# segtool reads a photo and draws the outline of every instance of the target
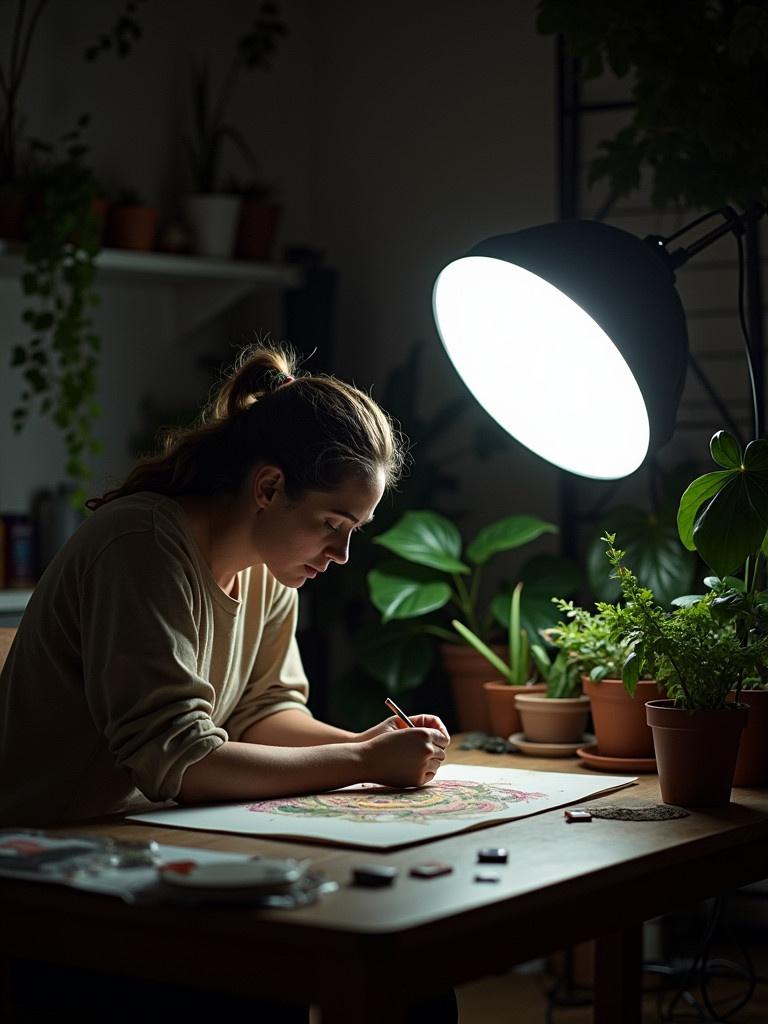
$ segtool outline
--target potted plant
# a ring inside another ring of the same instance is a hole
[[[514,589],[510,606],[508,645],[508,661],[503,659],[460,621],[452,619],[452,626],[461,637],[488,662],[491,671],[500,676],[501,681],[490,681],[483,684],[487,702],[491,731],[495,736],[508,737],[521,731],[520,717],[515,702],[515,697],[518,693],[543,692],[547,684],[535,682],[528,633],[520,625],[520,601],[523,583],[519,582]]]
[[[132,189],[122,189],[116,202],[110,206],[108,222],[108,243],[117,248],[138,251],[151,251],[154,247],[158,217],[158,211],[156,207],[144,203]]]
[[[389,628],[386,643],[377,646],[376,657],[400,663],[410,647],[410,659],[422,658],[423,674],[428,670],[431,647],[436,641],[445,668],[450,678],[460,729],[489,732],[490,722],[483,684],[489,680],[488,661],[464,638],[458,642],[456,630],[448,627],[455,617],[498,657],[504,657],[505,647],[494,642],[500,627],[506,632],[509,627],[513,589],[501,586],[487,601],[480,601],[481,572],[496,555],[520,547],[558,528],[530,515],[511,516],[485,526],[465,548],[459,530],[451,521],[435,512],[416,510],[406,512],[394,526],[373,540],[397,557],[386,559],[367,574],[370,599]],[[570,563],[558,557],[542,555],[528,561],[518,573],[525,586],[519,609],[521,627],[531,636],[552,622],[550,598],[552,592],[574,590],[579,576]],[[449,611],[448,621],[434,613]]]
[[[731,699],[737,703],[741,698],[750,709],[746,727],[741,737],[734,780],[734,785],[757,786],[768,784],[768,692],[765,688],[766,677],[765,656],[760,654],[768,629],[768,592],[759,585],[764,575],[768,518],[765,495],[768,487],[768,440],[753,440],[743,450],[736,438],[722,430],[711,438],[710,455],[719,468],[693,481],[682,496],[678,516],[678,527],[683,544],[696,551],[718,575],[705,579],[714,613],[719,621],[733,629],[745,654],[753,653],[741,676],[735,677]],[[690,601],[701,599],[695,594]]]
[[[575,753],[577,746],[583,743],[590,706],[589,697],[581,693],[581,682],[577,667],[570,658],[567,650],[561,650],[552,658],[540,644],[531,644],[531,654],[536,664],[539,676],[545,683],[544,693],[517,693],[514,699],[520,716],[523,738],[529,744],[524,748],[525,752],[546,756]],[[541,631],[545,637],[550,632],[546,629]],[[537,744],[543,745],[537,750]]]
[[[250,30],[238,42],[235,53],[218,92],[212,96],[209,65],[205,62],[192,65],[191,76],[193,114],[191,136],[187,141],[187,150],[196,190],[185,201],[185,213],[194,236],[194,247],[197,254],[227,259],[232,255],[240,214],[241,196],[220,189],[219,169],[222,147],[227,139],[234,144],[249,162],[253,164],[253,153],[243,135],[226,121],[227,107],[243,69],[268,68],[270,59],[277,49],[278,41],[287,31],[275,3],[264,0]]]
[[[250,261],[266,261],[272,258],[275,239],[283,210],[282,205],[272,199],[273,187],[255,179],[245,184],[241,184],[233,179],[227,191],[240,196],[241,202],[235,246],[235,258]]]
[[[667,692],[669,698],[646,703],[647,721],[652,730],[663,801],[687,806],[712,805],[728,802],[741,732],[746,722],[747,709],[738,699],[743,678],[753,672],[768,650],[768,637],[755,638],[743,644],[733,619],[723,606],[721,597],[729,598],[729,587],[679,602],[671,612],[664,609],[655,600],[650,589],[641,587],[632,571],[624,565],[624,553],[614,546],[615,536],[606,533],[607,555],[619,581],[625,602],[616,632],[629,649],[623,668],[624,683],[632,690],[643,671],[655,677]],[[729,700],[733,688],[736,700]]]
[[[615,638],[624,613],[622,609],[607,602],[597,602],[594,614],[561,598],[553,598],[554,603],[565,618],[546,631],[546,639],[557,648],[566,652],[570,663],[581,679],[584,693],[589,696],[598,755],[610,758],[639,759],[653,758],[653,736],[646,722],[645,702],[662,697],[657,682],[651,679],[639,679],[629,690],[622,680],[623,666],[629,652],[626,644]]]

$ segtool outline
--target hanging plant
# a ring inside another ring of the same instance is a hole
[[[13,432],[21,432],[35,408],[53,420],[63,433],[66,449],[65,472],[79,488],[90,476],[86,457],[100,450],[100,444],[94,435],[94,423],[100,414],[95,398],[100,338],[94,333],[90,311],[99,302],[94,286],[101,228],[95,205],[98,184],[84,160],[87,150],[79,138],[89,118],[82,116],[76,129],[64,136],[65,155],[56,159],[51,147],[37,141],[35,148],[47,161],[36,176],[33,208],[27,220],[28,232],[22,286],[26,302],[21,318],[31,331],[28,339],[15,345],[10,363],[21,371],[23,385],[18,403],[12,412]]]

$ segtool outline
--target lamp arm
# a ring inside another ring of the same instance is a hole
[[[751,388],[755,438],[760,437],[761,429],[754,366],[748,337],[742,313],[743,261],[743,251],[742,238],[747,225],[759,221],[768,211],[765,204],[754,202],[742,214],[728,206],[704,215],[666,238],[659,236],[648,236],[644,239],[665,261],[673,272],[727,233],[734,233],[739,246],[740,280],[740,294],[739,299],[745,352]],[[668,252],[666,246],[669,242],[690,230],[707,219],[718,214],[725,218],[725,222],[705,234],[690,245]]]

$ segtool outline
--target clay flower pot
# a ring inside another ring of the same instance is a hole
[[[491,733],[491,723],[484,686],[493,673],[493,669],[485,658],[472,648],[466,645],[445,643],[440,645],[441,660],[450,680],[459,731],[478,731]],[[507,649],[501,645],[490,645],[492,650],[502,658],[506,657]]]
[[[749,712],[747,724],[741,735],[737,759],[733,779],[733,785],[739,787],[763,787],[768,785],[768,690],[742,690],[740,700],[749,707]]]
[[[118,205],[111,208],[109,215],[109,229],[108,236],[110,244],[117,248],[138,251],[151,251],[154,247],[158,216],[156,207],[141,205]]]
[[[588,677],[582,677],[583,692],[590,698],[593,723],[597,744],[597,753],[603,756],[621,758],[650,758],[654,757],[653,735],[647,723],[645,705],[647,701],[659,699],[662,695],[656,682],[644,680],[638,682],[635,696],[631,697],[620,680],[607,678],[597,682],[590,681]]]
[[[240,197],[226,194],[196,194],[187,197],[184,204],[185,215],[194,239],[194,252],[198,255],[217,258],[230,258],[233,251],[239,220],[241,202]]]
[[[662,798],[664,802],[688,807],[721,805],[729,802],[740,738],[747,722],[749,708],[745,705],[713,711],[690,711],[675,707],[672,700],[657,700],[646,703],[647,721],[652,730]]]
[[[516,694],[540,694],[546,692],[546,684],[542,683],[527,685],[513,685],[496,681],[483,683],[483,687],[486,696],[492,734],[506,738],[523,730],[520,715],[515,702]]]
[[[263,261],[271,259],[277,230],[282,214],[282,206],[273,202],[245,198],[242,202],[235,247],[235,258],[252,261]]]
[[[515,700],[521,719],[522,729],[528,741],[561,744],[576,743],[581,740],[585,732],[590,704],[589,697],[583,695],[573,698],[548,698],[543,694],[517,694]]]

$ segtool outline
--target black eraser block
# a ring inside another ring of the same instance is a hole
[[[399,872],[396,867],[384,865],[367,865],[352,869],[352,884],[356,886],[369,887],[384,887],[391,886],[394,882]]]
[[[508,851],[504,848],[490,848],[484,848],[478,851],[478,863],[508,863]]]

